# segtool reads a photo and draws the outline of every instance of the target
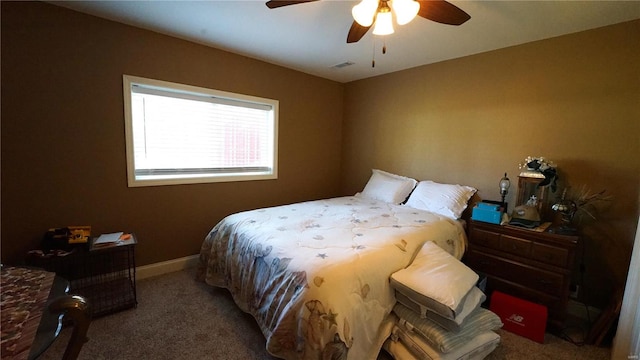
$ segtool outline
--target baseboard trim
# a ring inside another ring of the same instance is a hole
[[[147,265],[136,267],[136,280],[139,280],[161,275],[172,272],[178,271],[197,266],[199,255],[188,256],[180,258]]]

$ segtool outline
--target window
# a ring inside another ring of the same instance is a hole
[[[278,101],[149,79],[123,75],[128,183],[130,187],[177,184],[273,179],[277,178],[277,141]]]

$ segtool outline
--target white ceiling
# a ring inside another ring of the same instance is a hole
[[[50,1],[56,5],[214,47],[340,82],[347,82],[441,61],[640,18],[640,1],[449,1],[471,15],[471,19],[460,26],[443,25],[417,16],[409,25],[395,26],[396,32],[383,38],[373,35],[370,30],[358,43],[346,44],[346,37],[352,22],[351,9],[358,1],[326,0],[271,9],[265,6],[265,0],[207,1],[148,1]],[[352,61],[353,65],[340,68],[332,66]],[[387,54],[381,54],[382,42],[386,42]],[[375,47],[375,68],[371,67]]]

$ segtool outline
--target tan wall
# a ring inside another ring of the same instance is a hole
[[[518,164],[528,156],[545,156],[557,163],[562,181],[576,187],[586,185],[596,191],[605,189],[616,198],[609,210],[599,218],[598,226],[588,229],[586,280],[606,284],[611,273],[619,283],[626,275],[637,220],[640,185],[640,45],[640,20],[425,66],[347,84],[345,92],[345,124],[343,132],[343,191],[349,192],[359,191],[374,167],[421,179],[470,185],[478,188],[480,198],[499,200],[498,181],[506,171],[513,183],[508,199],[512,205],[517,191]],[[591,287],[593,293],[602,290]]]
[[[587,232],[587,281],[604,284],[612,273],[619,283],[625,276],[638,215],[640,180],[640,81],[639,47],[640,21],[636,21],[435,64],[344,85],[203,46],[40,3],[2,2],[2,220],[2,263],[20,262],[25,251],[37,246],[44,231],[51,226],[91,224],[95,233],[132,229],[139,235],[138,264],[142,265],[195,254],[210,227],[227,214],[244,209],[352,193],[362,189],[373,167],[423,179],[461,183],[478,187],[481,198],[498,199],[497,180],[506,171],[515,183],[519,163],[528,155],[549,157],[559,165],[561,179],[574,186],[587,185],[594,190],[605,189],[616,198],[609,209]],[[276,99],[280,101],[279,180],[270,181],[136,188],[126,186],[122,80],[122,73]],[[515,184],[508,200],[514,203]]]
[[[137,251],[138,266],[195,254],[207,232],[223,216],[239,210],[339,195],[343,85],[222,51],[75,12],[44,3],[22,2],[2,2],[2,144],[2,263],[20,262],[27,250],[37,247],[44,232],[50,227],[73,225],[92,225],[94,234],[113,231],[135,231],[140,241]],[[127,188],[124,134],[122,74],[128,74],[280,100],[279,137],[279,180],[230,183],[135,188]]]

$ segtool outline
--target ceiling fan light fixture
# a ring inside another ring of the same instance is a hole
[[[420,4],[416,1],[412,0],[391,0],[391,6],[396,16],[396,20],[399,25],[403,25],[408,23],[414,19],[418,12],[420,8]]]
[[[378,0],[362,0],[359,4],[355,5],[352,9],[352,15],[355,21],[362,26],[367,27],[371,26],[373,23],[377,8],[378,8]]]
[[[393,17],[391,12],[389,8],[381,8],[377,15],[373,32],[374,35],[388,35],[394,33],[393,24]]]

